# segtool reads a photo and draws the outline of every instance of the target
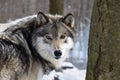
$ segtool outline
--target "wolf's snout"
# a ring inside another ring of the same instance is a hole
[[[56,50],[54,53],[56,59],[59,59],[61,57],[62,53],[60,50]]]

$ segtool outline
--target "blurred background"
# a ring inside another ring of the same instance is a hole
[[[72,62],[77,68],[82,69],[86,69],[87,61],[87,55],[88,41],[89,31],[91,16],[92,8],[93,4],[93,0],[60,0],[59,1],[63,1],[63,10],[62,14],[64,15],[68,13],[73,13],[74,17],[75,15],[76,24],[76,28],[75,28],[77,33],[75,39],[75,46],[71,52],[69,58],[66,60]],[[49,13],[50,11],[50,5],[53,5],[51,4],[55,2],[53,1],[58,1],[58,0],[0,0],[0,23],[4,23],[12,21],[17,19],[20,18],[36,14],[41,10],[43,12]],[[59,5],[60,5],[59,2],[56,4]],[[55,8],[55,6],[52,7]]]

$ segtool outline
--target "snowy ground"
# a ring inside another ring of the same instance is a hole
[[[51,80],[55,80],[53,79],[58,80],[85,80],[85,78],[86,70],[80,70],[78,69],[70,63],[68,62],[66,62],[62,65],[65,66],[71,67],[67,69],[67,68],[62,71],[64,72],[57,72],[53,71],[48,75],[44,75],[43,80],[49,80],[47,79]],[[56,78],[58,79],[55,79]]]

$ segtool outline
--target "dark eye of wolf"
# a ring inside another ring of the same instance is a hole
[[[47,34],[46,33],[45,38],[48,40],[52,40],[52,36],[51,36]]]

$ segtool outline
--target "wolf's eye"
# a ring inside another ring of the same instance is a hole
[[[52,40],[52,36],[47,34],[46,33],[45,38],[48,40]]]
[[[65,39],[66,37],[66,35],[62,35],[61,34],[60,39]]]

